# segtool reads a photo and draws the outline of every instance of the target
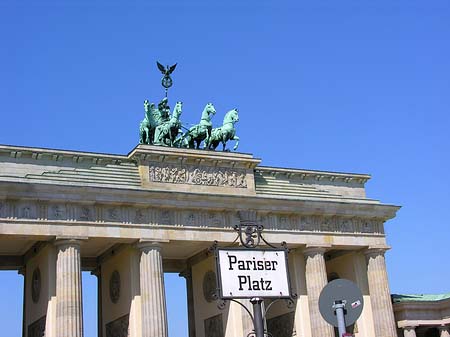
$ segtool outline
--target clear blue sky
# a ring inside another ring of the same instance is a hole
[[[241,139],[240,151],[252,153],[266,165],[373,174],[366,187],[370,197],[402,206],[397,218],[385,224],[389,243],[394,248],[386,255],[391,288],[393,293],[449,293],[449,219],[450,185],[448,176],[450,135],[450,1],[353,0],[327,1],[118,1],[114,0],[38,1],[0,0],[0,143],[5,144],[125,154],[138,143],[138,125],[143,116],[143,100],[159,101],[163,94],[155,61],[159,60],[165,64],[180,63],[173,75],[174,83],[169,99],[184,101],[183,122],[196,123],[205,104],[211,100],[219,111],[213,122],[219,124],[225,112],[236,106],[241,111],[237,132]],[[21,337],[21,276],[0,271],[0,319],[4,337]],[[188,336],[175,303],[169,317],[172,326],[181,325],[183,332],[172,332],[172,336]],[[85,277],[87,303],[94,305],[95,277]],[[86,315],[86,337],[96,337],[93,315]],[[171,276],[167,283],[172,287],[184,285]]]

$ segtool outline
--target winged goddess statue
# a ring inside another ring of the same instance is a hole
[[[171,66],[168,66],[168,65],[165,67],[160,63],[157,61],[157,66],[158,68],[164,76],[163,77],[161,81],[162,85],[166,90],[172,86],[173,82],[170,76],[171,74],[175,69],[177,65],[177,63]]]

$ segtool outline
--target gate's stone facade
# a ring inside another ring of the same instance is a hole
[[[329,279],[336,276],[354,280],[364,293],[365,308],[354,329],[357,337],[394,337],[396,332],[387,279],[384,253],[387,248],[383,223],[394,216],[399,207],[384,204],[366,197],[364,184],[370,177],[366,175],[266,167],[258,166],[261,161],[248,154],[212,152],[140,145],[126,156],[7,146],[0,146],[0,268],[17,269],[25,276],[24,336],[69,337],[82,336],[81,283],[80,270],[90,270],[98,276],[99,294],[99,337],[166,337],[167,329],[163,272],[178,272],[186,278],[188,294],[189,337],[246,336],[251,326],[245,312],[238,304],[231,303],[221,312],[207,293],[214,283],[212,258],[206,251],[215,239],[225,245],[233,242],[237,236],[233,229],[242,217],[251,218],[264,225],[265,238],[272,243],[287,242],[292,251],[289,257],[291,281],[298,298],[293,309],[280,305],[272,307],[267,324],[281,337],[288,336],[334,337],[334,330],[319,316],[317,302],[318,294]]]

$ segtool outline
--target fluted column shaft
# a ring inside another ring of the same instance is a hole
[[[403,328],[403,331],[404,337],[416,337],[416,335],[415,326],[407,326]]]
[[[305,271],[306,281],[311,327],[312,337],[334,337],[334,328],[326,322],[321,315],[319,309],[319,297],[322,290],[327,285],[327,276],[324,255],[326,248],[313,247],[315,248],[308,248],[303,251],[306,262]]]
[[[187,302],[188,324],[188,329],[189,337],[196,337],[195,326],[195,318],[194,299],[194,295],[192,275],[192,268],[190,265],[186,270],[179,274],[181,276],[185,278],[186,280]]]
[[[57,248],[56,273],[56,295],[57,299],[56,310],[56,337],[83,337],[82,300],[81,266],[80,255],[80,241],[76,240],[57,240],[55,244]]]
[[[166,302],[165,298],[164,279],[161,250],[159,244],[155,243],[141,243],[137,246],[140,250],[140,286],[142,309],[142,337],[168,337]]]
[[[397,335],[395,319],[391,300],[387,274],[384,254],[385,250],[381,249],[370,249],[365,252],[367,261],[367,272],[369,289],[372,307],[373,317],[375,329],[375,335],[378,337],[396,337]]]
[[[450,337],[450,327],[448,326],[439,326],[438,328],[440,333],[440,337]]]

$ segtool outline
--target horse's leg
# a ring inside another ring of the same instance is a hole
[[[239,143],[240,138],[238,136],[234,136],[233,139],[234,140],[236,141],[235,145],[233,149],[235,151],[237,150]]]
[[[170,129],[169,134],[170,140],[169,138],[170,143],[170,147],[174,146],[173,145],[173,143],[175,136],[173,134],[172,129],[171,131]]]
[[[225,132],[222,136],[222,140],[221,141],[223,145],[223,151],[226,151],[226,148],[227,136]]]
[[[149,130],[146,126],[146,128],[144,128],[145,136],[146,136],[145,143],[148,144],[149,144]]]
[[[154,129],[150,128],[149,128],[147,139],[147,143],[150,145],[154,144],[153,143]]]
[[[208,128],[206,128],[206,136],[204,140],[204,149],[206,149],[208,145],[210,136],[209,133]]]

